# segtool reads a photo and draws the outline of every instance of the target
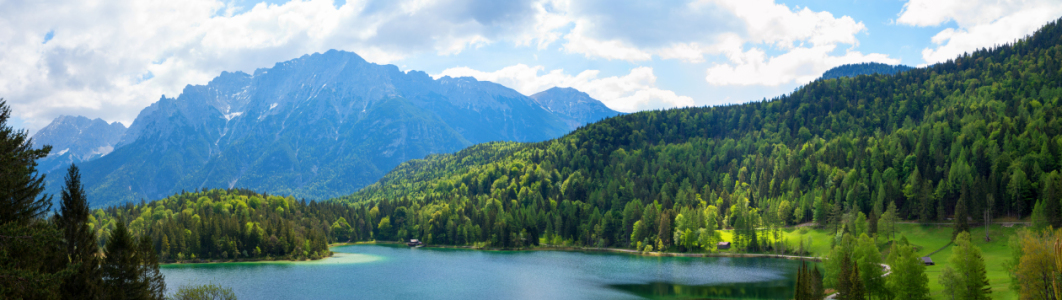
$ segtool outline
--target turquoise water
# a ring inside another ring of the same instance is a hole
[[[336,257],[310,262],[239,263],[167,265],[162,268],[170,292],[182,285],[213,282],[232,288],[240,299],[646,299],[787,299],[792,297],[793,283],[799,262],[780,259],[746,258],[710,258],[646,257],[616,254],[551,251],[484,251],[449,249],[410,248],[384,245],[353,245],[333,248]]]

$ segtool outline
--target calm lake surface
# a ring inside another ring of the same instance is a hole
[[[240,299],[579,299],[787,299],[793,296],[793,282],[800,262],[781,259],[646,257],[616,254],[550,251],[514,251],[510,252],[417,248],[382,245],[353,245],[332,248],[336,257],[310,262],[287,262],[166,265],[162,268],[170,292],[185,284],[200,284],[212,282],[231,287]]]

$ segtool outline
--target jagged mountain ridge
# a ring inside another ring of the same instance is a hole
[[[599,101],[590,97],[589,95],[573,88],[565,88],[555,87],[529,96],[542,106],[553,112],[563,115],[569,119],[569,125],[573,126],[577,126],[594,122],[617,115],[616,111],[609,108]]]
[[[156,199],[185,190],[205,188],[246,188],[262,192],[318,199],[348,194],[376,181],[386,172],[402,162],[434,153],[449,153],[477,143],[493,141],[542,141],[560,136],[587,122],[574,119],[566,112],[584,109],[574,105],[568,110],[550,110],[533,99],[498,84],[467,78],[432,78],[424,72],[414,71],[403,72],[393,65],[373,65],[352,52],[332,51],[305,56],[248,74],[241,72],[225,72],[205,85],[188,85],[177,98],[163,97],[140,113],[110,155],[81,164],[83,179],[94,207],[141,199]],[[51,191],[56,193],[62,176],[54,174],[49,178]]]
[[[124,125],[118,122],[108,123],[101,119],[91,119],[81,116],[70,116],[62,115],[57,118],[33,135],[32,139],[36,147],[40,147],[44,145],[52,145],[52,151],[49,156],[38,161],[38,171],[45,173],[64,168],[71,163],[78,163],[96,158],[110,153],[127,129]]]

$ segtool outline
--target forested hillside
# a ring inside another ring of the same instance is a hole
[[[186,192],[156,201],[95,210],[89,221],[97,236],[106,241],[120,218],[134,235],[150,237],[162,261],[232,260],[241,259],[259,260],[319,258],[330,255],[328,248],[330,225],[340,218],[354,215],[351,207],[343,204],[297,201],[293,198],[259,194],[244,190],[226,190],[217,189],[195,192]]]
[[[538,242],[540,235],[550,242],[627,247],[639,242],[676,249],[710,245],[715,228],[736,227],[739,247],[755,246],[749,229],[817,221],[823,224],[838,224],[863,212],[873,221],[895,203],[900,218],[935,222],[961,212],[979,221],[983,216],[1020,218],[1029,216],[1035,206],[1057,225],[1062,147],[1062,102],[1062,29],[1056,21],[1014,44],[978,51],[941,64],[891,75],[864,76],[815,81],[792,93],[767,101],[728,106],[649,111],[611,118],[582,128],[562,138],[540,143],[479,145],[451,155],[442,155],[404,163],[379,182],[341,200],[355,205],[358,225],[353,235],[358,239],[420,238],[436,244],[462,244],[480,242],[506,247]]]
[[[834,79],[842,77],[855,77],[861,75],[885,74],[890,75],[914,69],[905,65],[891,65],[871,62],[871,63],[848,64],[836,67],[824,72],[820,79]]]

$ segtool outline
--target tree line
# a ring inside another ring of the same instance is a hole
[[[799,247],[779,241],[770,229],[812,221],[840,232],[862,213],[872,234],[878,232],[881,219],[947,222],[950,217],[981,224],[998,217],[1033,218],[1057,227],[1061,225],[1062,157],[1062,28],[1055,20],[1024,39],[991,49],[982,49],[936,65],[890,75],[859,76],[815,81],[791,93],[771,100],[737,105],[648,111],[610,118],[581,128],[564,137],[536,144],[487,143],[456,152],[403,163],[373,186],[336,200],[352,204],[356,213],[341,229],[351,240],[394,240],[416,238],[438,244],[479,244],[505,248],[547,244],[643,248],[673,251],[711,251],[718,229],[735,229],[737,248],[753,251],[789,251]]]
[[[0,298],[7,299],[164,299],[166,286],[158,265],[157,253],[146,237],[135,238],[121,222],[117,223],[101,253],[96,237],[89,224],[89,210],[76,165],[69,168],[61,195],[59,210],[52,213],[51,208],[52,197],[44,194],[44,177],[36,172],[36,160],[45,157],[51,149],[47,146],[35,150],[25,131],[17,131],[6,125],[11,111],[4,100],[0,100]]]
[[[291,260],[323,258],[332,255],[327,246],[330,242],[339,241],[333,234],[332,224],[355,214],[353,209],[346,204],[298,201],[294,198],[260,194],[248,190],[236,189],[205,189],[200,191],[180,193],[163,199],[95,210],[88,224],[105,239],[117,224],[127,223],[130,231],[139,236],[147,237],[163,262],[189,262],[219,260]]]

